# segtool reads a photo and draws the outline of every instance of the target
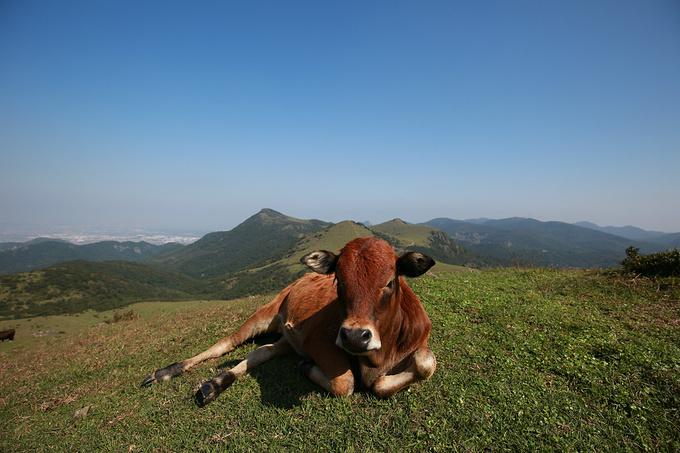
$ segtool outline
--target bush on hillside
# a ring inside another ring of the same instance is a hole
[[[624,267],[624,271],[648,277],[659,277],[680,276],[680,252],[676,249],[653,253],[646,255],[640,255],[638,248],[630,246],[626,251],[627,258],[620,262]]]

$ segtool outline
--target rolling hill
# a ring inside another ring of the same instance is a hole
[[[84,260],[96,262],[114,260],[122,260],[136,262],[142,262],[160,253],[174,251],[183,248],[178,244],[155,245],[145,242],[126,242],[106,241],[83,245],[76,245],[65,241],[40,238],[29,242],[20,244],[14,243],[4,243],[0,255],[0,275],[9,275],[48,267],[62,262],[74,260]]]
[[[18,318],[62,314],[73,314],[89,310],[102,311],[124,307],[136,301],[155,300],[185,300],[195,298],[209,298],[210,290],[217,290],[205,282],[180,274],[156,269],[145,264],[125,261],[96,262],[80,260],[76,260],[47,268],[20,274],[0,277],[0,319]]]

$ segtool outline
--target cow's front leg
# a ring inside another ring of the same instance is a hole
[[[341,373],[330,378],[313,360],[309,359],[303,361],[298,364],[298,368],[301,374],[327,391],[334,396],[350,396],[354,391],[354,377],[352,371],[348,368]]]
[[[433,352],[427,347],[417,349],[412,355],[410,362],[406,370],[396,374],[380,376],[373,384],[372,390],[375,395],[381,398],[388,398],[404,388],[415,382],[427,379],[432,376],[436,368],[436,360]]]
[[[176,362],[164,368],[157,370],[148,376],[144,379],[141,385],[143,387],[149,386],[154,383],[164,382],[181,374],[185,371],[185,367],[184,367],[182,362]]]
[[[217,358],[230,352],[249,339],[261,334],[279,332],[280,323],[277,314],[283,297],[279,295],[273,301],[261,308],[254,314],[241,326],[232,334],[222,339],[203,352],[197,355],[179,362],[174,363],[164,368],[157,370],[146,377],[141,384],[143,387],[168,380],[181,374],[197,364],[209,359]]]
[[[325,351],[323,348],[311,351],[315,357],[304,360],[298,364],[298,368],[301,374],[327,391],[334,396],[349,396],[354,392],[355,386],[355,379],[349,362],[345,354],[338,348],[333,345]]]
[[[259,365],[279,356],[285,355],[294,352],[293,348],[284,337],[275,343],[262,346],[252,352],[242,361],[234,367],[213,377],[212,379],[204,383],[195,394],[195,400],[201,407],[211,402],[245,373]]]

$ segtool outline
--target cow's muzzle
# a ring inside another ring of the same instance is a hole
[[[351,354],[360,355],[365,354],[372,350],[380,349],[381,343],[377,335],[374,335],[371,329],[366,328],[350,329],[352,328],[341,327],[336,340],[336,345],[344,349]]]

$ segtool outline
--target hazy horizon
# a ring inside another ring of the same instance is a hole
[[[120,225],[149,229],[227,231],[265,207],[302,219],[371,221],[378,224],[398,217],[417,224],[440,216],[455,219],[526,217],[543,221],[592,222],[601,226],[628,226],[669,233],[680,232],[680,3],[672,0],[649,2],[611,0],[542,2],[532,0],[475,2],[277,2],[153,2],[68,0],[55,3],[11,0],[0,5],[0,195],[0,224],[93,227]]]

